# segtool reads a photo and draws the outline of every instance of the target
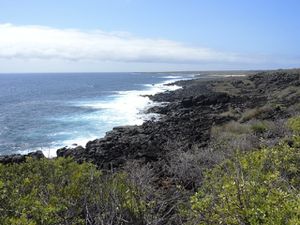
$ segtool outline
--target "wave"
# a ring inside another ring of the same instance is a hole
[[[162,92],[167,91],[171,91],[182,88],[176,85],[165,85],[180,79],[173,79],[156,84],[146,84],[143,86],[147,87],[143,90],[138,90],[118,91],[116,94],[109,96],[105,99],[84,101],[75,102],[75,106],[84,108],[99,109],[98,114],[100,114],[102,118],[97,119],[105,119],[106,122],[115,121],[120,122],[125,125],[139,125],[143,123],[145,115],[144,111],[153,106],[159,103],[155,103],[149,99],[148,95],[153,95]],[[97,113],[93,115],[98,117]]]
[[[57,149],[65,146],[72,147],[80,145],[85,146],[88,141],[98,138],[104,137],[106,132],[110,131],[113,127],[127,125],[140,125],[147,120],[154,118],[155,120],[160,117],[156,114],[146,114],[145,111],[151,107],[162,104],[150,100],[148,96],[167,91],[171,91],[182,88],[176,85],[166,85],[185,78],[170,75],[166,81],[155,84],[145,84],[143,90],[137,90],[119,91],[107,96],[97,99],[81,101],[73,101],[68,103],[73,107],[93,109],[88,113],[64,116],[59,118],[51,118],[54,120],[58,120],[60,123],[76,125],[76,129],[71,129],[64,132],[59,132],[50,134],[55,137],[55,142],[52,142],[51,146],[37,149],[30,149],[30,151],[37,150],[42,150],[45,156],[50,157],[55,157]]]
[[[184,77],[177,75],[167,75],[169,76],[164,76],[160,78],[169,79],[179,79]]]

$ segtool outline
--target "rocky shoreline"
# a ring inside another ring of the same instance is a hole
[[[176,82],[183,87],[175,91],[158,94],[150,97],[153,101],[169,103],[150,108],[149,113],[160,113],[160,119],[147,121],[140,126],[128,126],[116,127],[107,133],[105,137],[88,142],[85,147],[63,148],[57,150],[58,158],[41,160],[27,160],[27,158],[41,159],[45,156],[40,151],[26,155],[0,156],[0,163],[13,165],[1,165],[4,173],[8,172],[9,176],[4,175],[5,180],[11,176],[16,180],[10,193],[15,193],[14,188],[20,184],[19,190],[24,190],[23,183],[28,183],[27,172],[32,177],[48,182],[50,176],[56,183],[58,193],[64,190],[68,178],[73,188],[81,188],[75,201],[81,217],[85,213],[86,193],[91,194],[91,219],[96,220],[99,215],[110,215],[118,211],[129,202],[127,193],[133,193],[135,198],[129,197],[142,206],[139,217],[128,213],[128,208],[118,214],[114,214],[114,221],[125,218],[122,222],[117,222],[112,224],[123,224],[124,220],[131,224],[151,224],[155,225],[170,224],[192,224],[211,219],[211,212],[217,207],[223,209],[223,193],[229,192],[228,196],[237,203],[239,198],[236,194],[240,190],[236,183],[253,185],[245,187],[253,193],[244,192],[244,197],[250,203],[254,197],[259,200],[249,210],[256,216],[255,210],[259,207],[267,214],[271,208],[276,208],[274,216],[279,212],[286,212],[275,207],[281,204],[294,204],[297,200],[299,183],[294,182],[299,177],[297,168],[299,164],[300,100],[300,69],[259,72],[242,77],[232,77],[188,80]],[[204,210],[194,211],[193,206],[199,202],[203,205],[212,194],[220,202],[218,206],[207,204],[208,216],[203,219],[198,217]],[[282,187],[289,191],[284,196],[291,195],[290,199],[274,198],[265,208],[265,202],[260,190],[282,193]],[[54,185],[45,185],[43,181],[38,188],[26,189],[33,192],[42,189],[41,193],[49,193],[48,188]],[[103,196],[94,204],[94,198],[104,191],[108,191],[108,202],[103,204]],[[92,172],[75,172],[76,176],[69,175],[76,168],[90,168]],[[95,182],[95,173],[101,174],[101,179]],[[282,185],[278,186],[273,183],[274,176]],[[234,216],[240,212],[232,211],[226,217]],[[81,179],[90,183],[83,183],[76,178],[81,175]],[[18,182],[18,177],[23,177],[24,181]],[[67,212],[73,212],[73,204]],[[229,189],[223,188],[227,184],[231,185]],[[76,217],[70,216],[67,220],[72,220]],[[290,212],[297,208],[289,207]],[[244,177],[237,174],[249,174]],[[37,199],[44,195],[38,194]],[[242,212],[249,209],[241,208]],[[65,194],[58,199],[64,199]],[[58,175],[54,171],[60,171]]]
[[[261,115],[262,119],[268,119],[283,118],[289,116],[282,108],[293,104],[299,100],[297,94],[295,99],[291,98],[288,102],[286,99],[282,102],[270,98],[270,93],[279,92],[291,86],[300,86],[300,74],[299,70],[288,71],[282,70],[272,72],[260,72],[253,75],[251,74],[245,77],[212,78],[206,79],[200,78],[192,80],[185,80],[176,82],[176,85],[182,86],[182,88],[174,91],[161,93],[150,97],[152,101],[161,102],[168,102],[168,105],[151,107],[148,112],[161,114],[161,119],[157,121],[147,121],[140,126],[129,126],[115,127],[112,131],[108,132],[105,137],[88,142],[85,147],[80,146],[73,148],[62,148],[57,151],[57,157],[72,157],[79,162],[87,161],[95,164],[102,169],[112,169],[121,167],[129,160],[137,160],[143,163],[154,162],[164,160],[167,153],[174,150],[174,148],[186,151],[193,149],[199,149],[208,145],[210,138],[210,131],[213,126],[222,124],[232,120],[236,120],[235,116],[225,112],[229,112],[233,107],[237,113],[243,113],[246,109],[259,107],[272,103],[281,105]],[[41,152],[37,152],[26,155],[20,155],[0,156],[0,163],[17,163],[25,161],[27,156],[42,158],[43,156]]]
[[[216,79],[202,79],[179,81],[175,83],[183,88],[170,92],[161,93],[150,97],[153,101],[162,102],[169,102],[166,106],[150,108],[149,112],[159,113],[163,117],[158,121],[148,121],[140,126],[130,126],[116,127],[103,138],[88,142],[85,148],[79,147],[73,149],[63,148],[57,151],[58,157],[66,157],[71,156],[80,162],[85,161],[91,162],[99,166],[100,168],[109,169],[121,166],[128,160],[137,160],[147,162],[163,160],[167,152],[171,151],[175,148],[187,151],[194,148],[200,148],[204,147],[208,144],[210,137],[210,130],[213,125],[220,125],[234,119],[231,115],[221,114],[233,108],[241,112],[249,108],[264,106],[272,101],[268,98],[271,92],[282,90],[290,86],[300,86],[299,70],[291,73],[284,71],[278,71],[273,73],[264,72],[244,77],[240,77]],[[274,119],[288,116],[285,112],[275,107],[274,109],[262,115],[263,119]],[[281,103],[286,106],[293,104],[300,99],[290,99],[290,102],[286,101]],[[218,90],[228,86],[231,90]]]

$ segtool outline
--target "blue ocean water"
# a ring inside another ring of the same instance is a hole
[[[153,104],[148,98],[140,95],[150,94],[178,88],[174,86],[164,86],[165,83],[189,77],[184,74],[148,73],[72,73],[68,74],[0,74],[0,154],[23,153],[36,150],[42,150],[47,157],[55,156],[56,149],[65,146],[70,146],[74,143],[84,145],[87,141],[104,136],[106,132],[116,126],[140,124],[151,115],[143,115],[143,110]]]

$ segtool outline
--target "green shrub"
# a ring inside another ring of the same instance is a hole
[[[294,134],[292,138],[293,142],[293,144],[295,147],[299,147],[300,149],[300,116],[296,116],[291,118],[288,120],[288,127],[292,130]]]
[[[288,121],[288,127],[294,132],[298,134],[300,133],[300,116],[295,116],[297,117],[290,118]]]
[[[254,134],[261,134],[267,131],[268,129],[268,127],[266,123],[262,122],[258,122],[251,125],[251,130],[252,130]]]
[[[42,160],[36,160],[28,159],[26,163],[6,165],[0,164],[0,224],[83,224],[106,224],[110,221],[116,224],[123,224],[126,220],[131,222],[140,221],[141,214],[145,209],[145,204],[139,200],[139,193],[137,189],[127,181],[126,175],[120,173],[110,176],[104,176],[94,165],[87,163],[79,164],[69,159],[60,158],[53,160],[44,159]]]
[[[196,194],[192,196],[191,200],[193,221],[196,220],[198,224],[250,224],[265,224],[269,225],[288,224],[293,225],[300,224],[300,178],[299,174],[300,156],[299,149],[283,144],[273,148],[266,148],[243,155],[236,155],[235,160],[227,160],[222,164],[207,172],[204,182]]]

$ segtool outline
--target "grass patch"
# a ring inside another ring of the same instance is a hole
[[[220,82],[222,83],[218,83],[214,86],[213,90],[216,92],[220,92],[229,94],[234,95],[236,95],[240,94],[240,90],[237,88],[233,86],[231,82]]]
[[[231,107],[229,107],[229,110],[220,114],[221,116],[226,117],[230,117],[235,119],[239,119],[241,115],[240,114],[237,110]]]
[[[267,131],[269,127],[268,127],[267,123],[263,122],[264,121],[260,121],[251,125],[251,129],[253,132],[253,133],[257,135],[262,134]]]
[[[290,86],[284,89],[274,93],[274,95],[277,99],[282,100],[289,100],[295,97],[300,96],[300,91],[299,87],[294,86]]]
[[[230,133],[235,134],[237,135],[250,133],[250,126],[247,124],[242,124],[238,122],[234,121],[229,122],[221,126],[216,126],[212,128],[211,132],[212,136],[217,137],[222,132]]]
[[[245,122],[254,119],[258,119],[261,115],[266,113],[271,112],[274,110],[274,106],[268,105],[266,105],[264,106],[251,109],[248,109],[244,111],[240,120],[242,121],[240,122]]]

